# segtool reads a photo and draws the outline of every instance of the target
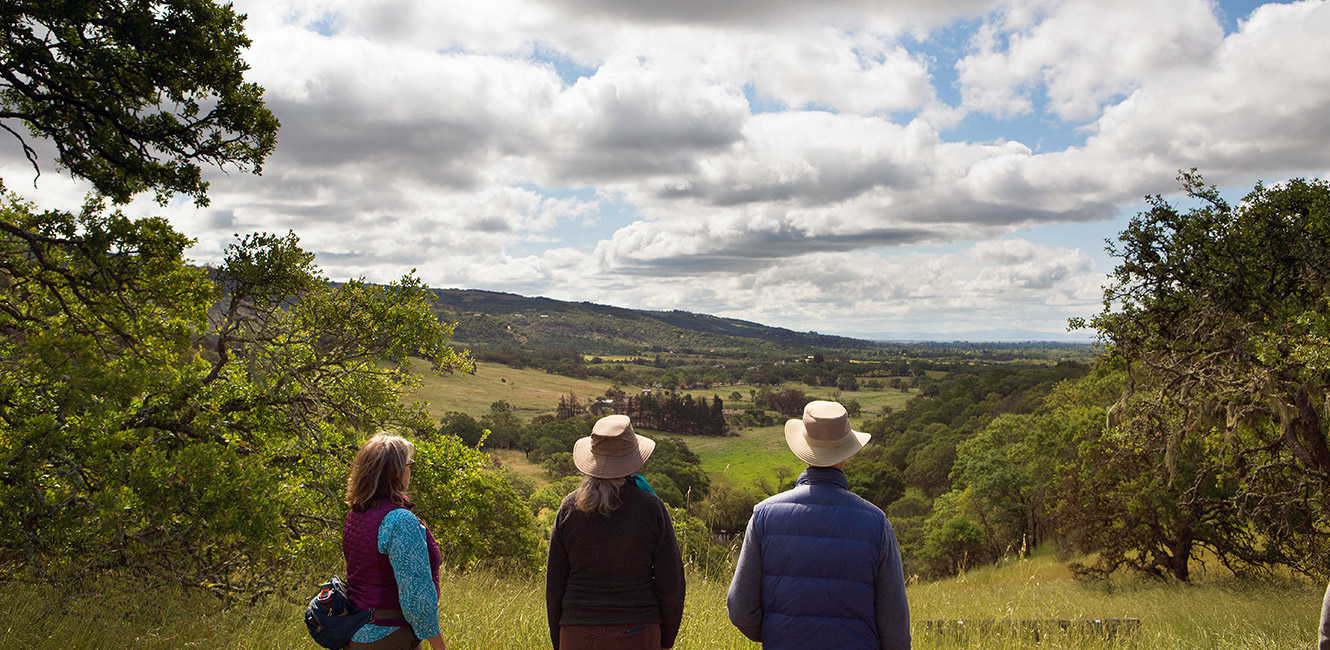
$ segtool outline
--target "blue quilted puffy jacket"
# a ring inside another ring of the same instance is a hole
[[[750,533],[760,541],[763,615],[761,633],[764,648],[880,649],[874,606],[874,587],[885,550],[886,517],[880,509],[849,491],[845,475],[839,470],[813,467],[801,474],[795,489],[773,496],[755,507]]]

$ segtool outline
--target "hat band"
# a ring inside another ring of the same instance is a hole
[[[835,440],[825,440],[813,438],[805,434],[804,437],[805,442],[811,447],[826,448],[836,448],[843,445],[848,436],[844,436]]]

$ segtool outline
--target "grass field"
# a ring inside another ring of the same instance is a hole
[[[473,375],[421,375],[421,387],[403,397],[406,401],[423,400],[435,419],[450,411],[460,411],[478,418],[489,412],[492,403],[503,399],[512,404],[519,416],[526,419],[541,413],[553,413],[560,397],[570,393],[585,398],[601,395],[614,384],[604,379],[576,379],[532,369],[515,370],[505,365],[481,362]],[[734,436],[717,437],[677,435],[642,429],[650,437],[678,436],[700,457],[702,467],[712,479],[744,488],[760,477],[773,477],[773,468],[785,465],[796,474],[803,468],[784,445],[783,422],[774,426],[739,429]],[[883,407],[899,408],[915,394],[889,391],[847,391],[838,393],[839,400],[857,399],[863,407],[861,417],[853,419],[856,425],[880,415]],[[696,399],[710,399],[712,395],[720,395],[729,409],[742,409],[751,404],[750,387],[739,386],[687,391]],[[502,450],[491,451],[504,464],[542,484],[547,480],[539,468],[527,462],[521,453]],[[833,389],[796,384],[783,384],[778,389],[796,388],[815,399],[833,399]],[[743,395],[742,401],[730,401],[729,394],[737,391]]]
[[[1122,577],[1089,586],[1072,580],[1061,563],[1046,554],[1031,559],[972,571],[958,578],[907,587],[916,650],[1107,650],[1116,648],[1198,650],[1269,650],[1313,647],[1323,585],[1288,579],[1248,582],[1225,576],[1199,576],[1195,584],[1180,585]],[[316,581],[302,591],[248,605],[225,606],[208,596],[171,586],[107,579],[72,590],[12,582],[0,604],[0,650],[38,647],[68,649],[132,648],[146,650],[186,648],[314,649],[299,617]],[[540,576],[512,577],[484,571],[442,575],[441,620],[446,641],[452,650],[501,650],[549,648]],[[725,582],[709,581],[691,573],[684,620],[677,650],[734,650],[758,648],[729,625],[724,608]],[[1138,631],[1110,640],[1075,634],[1032,635],[1020,631],[958,637],[926,631],[929,620],[999,621],[1000,620],[1139,618]]]
[[[804,468],[786,447],[782,427],[766,427],[745,430],[738,436],[699,436],[672,434],[643,429],[638,432],[651,438],[672,437],[681,439],[701,458],[701,467],[713,481],[723,482],[736,487],[748,487],[758,477],[766,477],[774,482],[774,468],[783,465],[797,474]],[[521,451],[492,448],[489,453],[503,465],[541,485],[549,484],[549,479],[541,468],[527,460]],[[648,473],[651,468],[649,459],[645,468]]]
[[[747,487],[758,477],[773,477],[773,468],[784,465],[796,474],[803,469],[803,465],[791,454],[784,440],[783,425],[769,427],[749,428],[739,431],[737,436],[700,436],[648,433],[653,436],[666,435],[682,439],[701,458],[701,467],[713,481],[723,482],[738,487]]]
[[[553,412],[561,396],[572,394],[584,399],[603,395],[614,383],[604,378],[577,379],[529,368],[517,370],[502,364],[477,362],[475,374],[432,375],[424,372],[418,363],[415,370],[422,386],[402,397],[406,401],[424,401],[430,413],[437,417],[449,411],[460,411],[476,417],[489,413],[491,403],[501,400],[509,402],[524,417]],[[880,416],[883,407],[898,408],[918,393],[893,391],[838,391],[825,387],[815,387],[802,384],[782,384],[775,389],[799,389],[813,399],[833,399],[835,393],[841,401],[856,399],[862,404],[861,420]],[[719,394],[728,409],[741,409],[751,406],[750,386],[719,386],[714,388],[685,391],[696,399],[708,399]],[[738,391],[744,398],[736,402],[730,401],[729,394]],[[637,387],[622,387],[632,393]]]
[[[448,411],[459,411],[477,418],[490,412],[490,404],[501,400],[509,402],[521,418],[526,419],[541,413],[553,413],[561,396],[573,394],[581,398],[600,396],[612,385],[610,381],[598,378],[585,380],[548,373],[542,370],[526,369],[517,370],[502,364],[478,362],[473,375],[457,374],[439,376],[419,373],[421,386],[403,396],[404,401],[424,401],[429,412],[437,418]]]

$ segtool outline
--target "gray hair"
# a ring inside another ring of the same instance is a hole
[[[583,512],[589,514],[597,512],[604,516],[608,516],[621,505],[620,488],[626,482],[624,478],[605,479],[588,476],[584,476],[576,490],[574,498],[576,507]]]

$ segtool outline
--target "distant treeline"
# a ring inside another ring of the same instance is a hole
[[[944,372],[954,367],[974,367],[975,361],[953,362],[925,359],[900,358],[869,360],[814,352],[777,359],[727,358],[704,358],[659,352],[612,362],[595,356],[588,360],[575,347],[526,349],[511,345],[473,347],[470,352],[477,360],[504,364],[515,369],[536,368],[554,374],[576,378],[601,377],[622,386],[672,390],[744,385],[751,386],[778,386],[785,383],[799,383],[848,391],[916,388],[927,391],[930,383],[925,377],[929,371]]]
[[[646,394],[626,396],[612,402],[610,408],[612,412],[628,415],[640,427],[675,433],[718,436],[727,434],[728,430],[723,408],[723,402],[719,396],[714,396],[709,402],[704,399],[695,400],[690,394],[681,395],[671,394],[660,396]]]

